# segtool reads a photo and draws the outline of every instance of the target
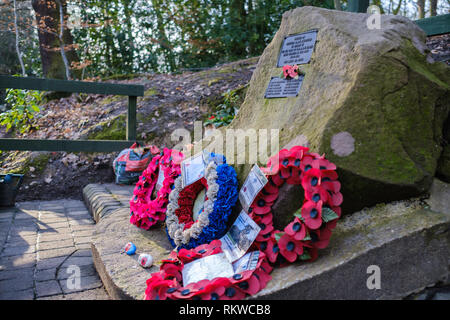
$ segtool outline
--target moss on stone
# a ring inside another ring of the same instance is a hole
[[[126,139],[126,115],[120,115],[109,121],[104,121],[98,124],[90,134],[89,133],[88,139],[99,140],[122,140]]]
[[[146,90],[145,89],[144,96],[144,97],[156,95],[160,92],[155,88],[151,88]]]
[[[26,174],[30,173],[30,167],[34,168],[33,174],[38,174],[44,171],[47,165],[50,158],[50,153],[46,152],[21,152],[17,151],[11,153],[7,156],[2,164],[8,168],[3,174],[7,173],[18,174]]]

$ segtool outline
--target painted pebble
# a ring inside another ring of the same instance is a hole
[[[150,254],[144,253],[143,253],[139,255],[138,261],[141,266],[145,268],[151,267],[153,263],[153,258]]]
[[[127,255],[134,255],[136,251],[136,246],[131,242],[129,242],[125,245],[124,250]]]

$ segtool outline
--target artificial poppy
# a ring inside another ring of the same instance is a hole
[[[313,229],[317,229],[321,226],[322,222],[321,214],[322,210],[322,202],[321,200],[317,202],[317,203],[313,201],[307,201],[302,207],[301,211],[301,215],[304,220],[304,221],[308,228]]]
[[[281,237],[278,242],[278,243],[280,250],[281,255],[286,258],[289,262],[295,262],[293,261],[297,260],[297,257],[303,253],[303,245],[301,241],[298,241],[293,238],[289,235],[285,233]]]

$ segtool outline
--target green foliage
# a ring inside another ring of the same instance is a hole
[[[339,217],[331,208],[327,207],[323,207],[322,210],[322,218],[325,223],[326,223],[332,220],[339,218]]]
[[[79,45],[78,53],[82,62],[86,64],[84,77],[104,76],[145,72],[179,72],[185,69],[196,70],[239,59],[260,55],[279,27],[283,12],[306,5],[333,8],[333,0],[149,0],[113,0],[109,1],[89,0],[69,0],[69,14],[75,18],[81,18],[81,27],[72,29],[75,44]]]
[[[40,111],[39,105],[42,100],[42,93],[38,91],[33,90],[7,89],[6,102],[12,108],[0,114],[0,125],[6,126],[6,132],[13,128],[17,128],[20,132],[20,133],[27,132],[32,129],[38,129],[35,125],[35,114]]]
[[[239,110],[239,105],[240,97],[235,91],[229,90],[221,95],[224,97],[223,102],[217,106],[217,111],[210,116],[204,123],[205,126],[212,124],[216,127],[225,126],[230,124]]]

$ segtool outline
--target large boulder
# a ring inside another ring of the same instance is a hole
[[[368,30],[367,25],[368,14],[343,12],[312,7],[303,7],[284,13],[280,28],[271,43],[266,47],[253,74],[245,100],[237,116],[229,127],[235,129],[265,129],[276,128],[280,130],[280,148],[299,144],[308,145],[313,152],[324,153],[328,159],[337,165],[344,197],[343,212],[348,213],[382,202],[404,199],[421,194],[429,190],[442,150],[442,129],[450,109],[449,84],[449,68],[443,62],[435,63],[427,55],[424,32],[407,18],[389,15],[381,15],[381,29]],[[299,68],[306,74],[298,97],[265,99],[264,93],[272,76],[279,76],[282,68],[277,68],[277,61],[284,36],[305,32],[312,29],[318,29],[317,42],[310,63]],[[240,183],[244,180],[252,165],[236,165]],[[294,201],[295,197],[284,201]]]

